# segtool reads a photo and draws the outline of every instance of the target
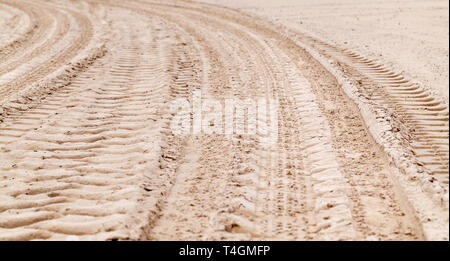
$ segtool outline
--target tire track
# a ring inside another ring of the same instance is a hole
[[[257,178],[257,164],[258,158],[252,156],[258,145],[252,137],[243,137],[239,135],[231,142],[226,139],[204,134],[201,138],[201,159],[193,163],[191,158],[190,163],[181,166],[182,171],[191,170],[192,174],[179,173],[183,181],[178,181],[174,186],[175,193],[171,196],[177,200],[184,199],[182,203],[172,200],[163,210],[163,214],[153,231],[153,239],[195,238],[200,239],[226,239],[247,238],[247,233],[256,238],[268,236],[260,233],[256,227],[262,227],[258,222],[254,222],[254,216],[261,216],[255,212],[258,186],[254,183]],[[231,92],[242,98],[249,97],[247,92],[253,89],[239,90],[235,87],[242,86],[242,82],[235,82],[240,77],[236,76],[225,82],[221,82],[222,78],[215,78],[209,77],[213,82],[208,84],[202,91],[206,92],[205,98],[211,97],[221,99],[220,94],[227,96]],[[206,57],[213,63],[230,66],[231,68],[223,67],[221,71],[231,71],[232,64],[236,64],[228,54],[219,54],[219,57]],[[214,39],[209,30],[202,32],[203,36],[193,33],[200,39],[208,39],[209,44],[202,42],[204,49],[210,50],[215,42],[223,42]],[[250,60],[242,59],[243,67],[251,68],[250,72],[259,70],[254,68],[255,64],[246,65]],[[186,226],[189,219],[185,213],[192,213],[196,220],[195,224]],[[208,191],[213,191],[215,200],[205,200],[203,193],[212,193]],[[224,160],[223,150],[227,151],[227,155],[233,155],[233,161]],[[219,53],[222,48],[216,48],[208,53]],[[234,90],[227,89],[226,83],[235,86]],[[238,38],[230,40],[227,36],[227,42],[240,41]],[[210,213],[206,216],[203,209],[210,209]],[[285,204],[282,198],[279,204]],[[287,215],[280,212],[280,217]],[[167,10],[161,13],[167,14]],[[191,28],[199,28],[197,25]],[[215,73],[213,68],[211,73]],[[199,219],[204,221],[198,222]]]
[[[69,24],[70,22],[66,14],[54,9],[45,9],[51,16],[36,15],[39,9],[35,6],[31,6],[31,8],[21,7],[27,10],[30,10],[29,13],[38,17],[33,17],[34,21],[32,27],[35,27],[39,29],[35,36],[27,37],[28,41],[22,46],[18,45],[16,50],[10,52],[10,57],[3,57],[3,61],[0,68],[0,74],[2,75],[11,71],[22,64],[43,53],[47,49],[62,39],[69,30]]]
[[[394,71],[387,66],[376,61],[368,59],[347,49],[333,46],[312,37],[302,35],[303,41],[322,52],[326,56],[336,59],[343,64],[350,67],[345,70],[350,78],[357,79],[361,89],[365,92],[368,98],[392,110],[404,127],[393,131],[403,133],[412,149],[415,156],[418,160],[417,164],[426,168],[429,172],[429,182],[437,181],[448,193],[448,157],[449,153],[448,132],[448,105],[420,84],[405,78],[402,74]]]
[[[87,71],[75,79],[73,83],[47,98],[44,103],[34,109],[7,119],[2,125],[0,137],[2,143],[2,170],[0,216],[0,239],[5,240],[55,239],[83,239],[92,240],[145,238],[145,229],[168,180],[165,176],[158,177],[158,159],[161,154],[159,140],[152,138],[160,136],[164,121],[161,117],[162,104],[168,93],[164,72],[168,66],[164,46],[160,46],[166,37],[164,23],[117,11],[111,13],[111,17],[122,18],[113,23],[117,40],[111,43],[112,54],[97,62]],[[135,19],[134,25],[149,29],[143,34],[126,23],[130,19]],[[145,42],[154,37],[156,42]]]
[[[83,49],[86,48],[93,35],[93,27],[88,17],[72,10],[68,9],[59,11],[51,7],[47,7],[48,12],[55,16],[54,26],[56,27],[49,34],[43,31],[42,40],[39,40],[35,48],[26,47],[31,52],[24,52],[24,55],[20,56],[15,59],[9,59],[10,63],[7,62],[1,69],[0,81],[1,85],[0,94],[4,97],[3,100],[7,99],[9,95],[13,94],[44,77],[70,61],[74,57]],[[49,56],[48,53],[56,53]]]
[[[416,156],[423,165],[430,171],[432,176],[430,180],[436,179],[440,183],[448,188],[448,174],[449,170],[448,163],[449,158],[448,127],[448,106],[420,85],[405,78],[400,74],[393,71],[386,66],[373,61],[347,50],[342,50],[343,54],[347,55],[348,61],[362,73],[367,76],[369,81],[375,82],[379,87],[372,94],[371,99],[375,100],[392,108],[402,116],[411,136],[410,142]],[[369,85],[363,81],[363,87]]]
[[[2,5],[14,10],[14,9],[22,12],[25,17],[26,15],[27,21],[26,26],[21,25],[21,23],[17,23],[15,28],[19,31],[15,35],[11,35],[6,43],[0,46],[0,60],[7,61],[11,56],[17,55],[17,51],[23,51],[23,46],[44,36],[43,31],[48,29],[50,19],[47,18],[39,14],[35,9],[29,8],[18,3],[7,2],[1,1]]]

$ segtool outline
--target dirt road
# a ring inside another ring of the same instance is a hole
[[[227,8],[187,1],[0,1],[0,26],[3,31],[0,48],[0,240],[52,239],[56,240],[448,240],[448,107],[440,99],[404,77],[347,49],[341,49],[309,36]],[[191,126],[188,134],[174,131],[173,124],[180,117],[201,125],[200,132]],[[251,102],[239,119],[238,109],[227,111],[226,102],[235,100]],[[202,115],[182,107],[184,101],[193,106],[199,101]],[[233,125],[228,133],[227,117],[235,118],[246,126]],[[276,139],[268,139],[260,126],[269,126]],[[252,108],[252,101],[270,101]],[[259,130],[251,133],[252,120]]]

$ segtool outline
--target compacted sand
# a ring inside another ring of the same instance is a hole
[[[448,2],[382,2],[371,9],[359,1],[298,3],[291,1],[212,1],[205,3],[186,1],[55,1],[0,0],[0,207],[0,240],[396,240],[448,240],[448,95],[442,86],[448,79],[448,29]],[[395,17],[403,12],[414,12],[422,5],[422,23],[408,16]],[[226,104],[245,101],[241,111]],[[181,119],[193,124],[180,132]],[[381,26],[369,29],[373,20],[380,20]],[[237,122],[229,126],[229,117]]]

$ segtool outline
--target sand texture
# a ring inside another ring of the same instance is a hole
[[[245,1],[144,1],[0,0],[0,240],[449,240],[448,186],[449,176],[448,109],[448,23],[448,2],[437,1],[381,2],[371,4],[366,1]],[[245,109],[228,110],[227,103],[246,101]],[[193,124],[184,133],[178,130],[179,118]],[[421,8],[420,15],[415,18],[410,15]],[[228,118],[235,119],[234,125],[228,125]]]

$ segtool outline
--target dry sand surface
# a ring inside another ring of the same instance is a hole
[[[205,2],[179,1],[45,0],[40,1],[0,0],[0,240],[380,240],[449,240],[448,188],[449,184],[448,101],[448,3],[439,1],[388,1],[371,4],[367,1],[213,1]]]
[[[260,16],[321,38],[333,44],[351,49],[369,58],[379,60],[397,71],[406,74],[410,78],[420,82],[448,100],[449,90],[449,2],[445,0],[385,0],[381,1],[361,0],[310,0],[201,0],[205,2],[220,4]]]

